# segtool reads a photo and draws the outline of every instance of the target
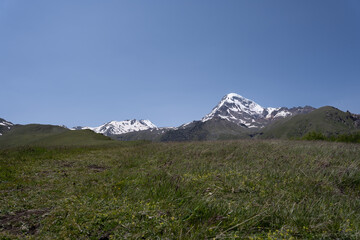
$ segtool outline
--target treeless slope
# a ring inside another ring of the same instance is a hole
[[[327,106],[315,110],[307,114],[301,115],[297,115],[293,117],[281,120],[274,123],[263,129],[261,137],[264,138],[297,138],[301,137],[310,132],[320,132],[327,136],[351,133],[360,130],[359,123],[360,119],[348,112],[343,112],[333,107]]]

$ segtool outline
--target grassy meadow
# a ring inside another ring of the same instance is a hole
[[[82,147],[59,146],[15,147],[0,150],[0,239],[212,239],[360,239],[360,145],[330,142],[266,140],[237,140],[229,141],[168,143],[134,142],[120,142]]]

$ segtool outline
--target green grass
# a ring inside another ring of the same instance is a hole
[[[321,142],[260,140],[252,141],[240,140],[234,141],[168,143],[133,142],[120,142],[115,145],[78,147],[25,147],[0,150],[0,239],[201,239],[360,239],[360,231],[360,146],[356,144]]]

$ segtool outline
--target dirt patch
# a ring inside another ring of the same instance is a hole
[[[70,168],[74,166],[74,162],[62,162],[61,166],[64,167],[66,167]]]
[[[214,224],[224,220],[225,218],[224,216],[219,215],[211,217],[208,221],[208,224]]]
[[[318,163],[318,166],[323,169],[327,168],[332,165],[331,164],[329,161],[328,161],[322,161]]]
[[[51,171],[43,170],[44,171],[40,171],[38,174],[42,177],[46,176],[44,177],[46,177],[51,175],[55,172]]]
[[[46,214],[50,211],[49,207],[44,209],[35,209],[20,211],[15,212],[15,213],[3,216],[0,217],[0,231],[7,231],[13,234],[18,235],[24,234],[27,235],[32,235],[36,234],[40,226],[40,222],[42,218],[46,216]]]
[[[88,165],[87,168],[90,169],[91,169],[97,172],[101,172],[106,170],[108,168],[106,167],[93,164],[92,165]]]

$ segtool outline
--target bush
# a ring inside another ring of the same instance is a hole
[[[345,134],[337,136],[335,141],[342,142],[360,143],[360,133],[355,133],[353,134]]]
[[[305,140],[317,140],[334,141],[339,142],[356,143],[360,143],[360,132],[356,133],[349,134],[335,135],[328,137],[327,137],[323,134],[320,132],[310,132],[306,134],[300,139]]]
[[[320,132],[310,132],[306,134],[301,138],[304,140],[327,140],[327,138]]]

